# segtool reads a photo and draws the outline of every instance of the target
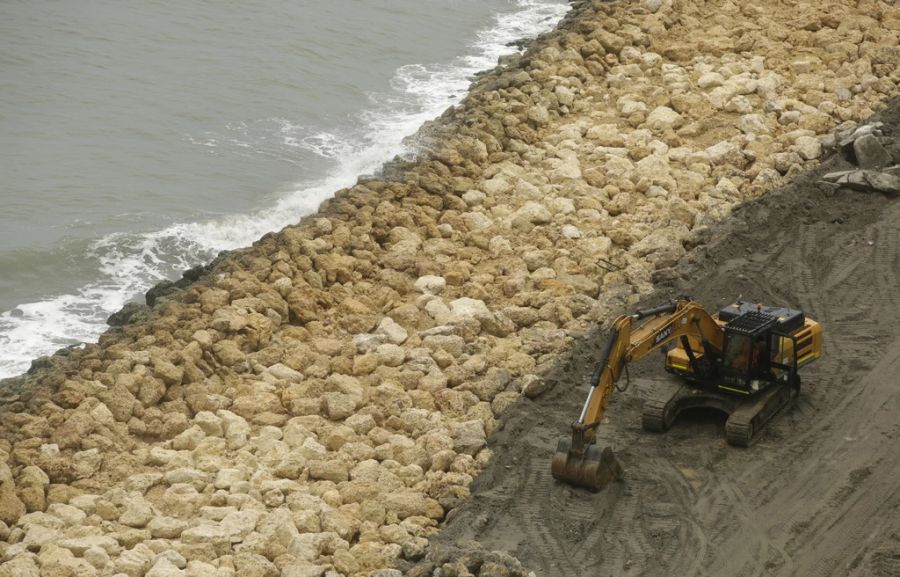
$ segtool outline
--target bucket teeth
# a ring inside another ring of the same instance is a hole
[[[570,453],[571,439],[564,438],[560,440],[553,458],[551,468],[552,475],[558,480],[577,486],[597,491],[603,488],[611,482],[622,478],[623,470],[610,447],[601,448],[594,445],[588,446],[582,455]]]

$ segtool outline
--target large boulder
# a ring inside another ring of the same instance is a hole
[[[552,215],[546,207],[536,202],[528,201],[520,208],[512,214],[512,221],[514,225],[520,228],[524,225],[541,225],[550,223],[552,220]]]
[[[858,165],[862,168],[866,169],[883,167],[893,163],[893,159],[891,155],[880,142],[877,137],[872,134],[866,134],[854,141],[853,146],[854,155]]]
[[[11,470],[5,462],[0,462],[0,520],[9,525],[15,524],[21,516],[25,514],[26,510],[26,506],[17,494],[16,489]]]
[[[380,322],[374,334],[383,335],[389,343],[396,345],[401,345],[408,339],[408,332],[400,325],[390,317],[384,317]]]
[[[400,519],[416,516],[428,517],[434,519],[440,519],[443,515],[443,510],[439,504],[434,500],[427,497],[419,491],[403,489],[387,494],[384,498],[383,503],[388,513],[392,513]]]
[[[49,482],[49,478],[45,472],[38,467],[33,465],[24,468],[19,476],[17,487],[18,496],[25,505],[28,511],[44,511],[46,507],[45,491]]]
[[[646,124],[649,128],[662,131],[679,127],[683,122],[682,116],[677,112],[666,106],[659,106],[649,113],[646,120]]]
[[[486,435],[484,427],[484,423],[480,420],[471,420],[455,424],[452,435],[454,445],[453,449],[458,453],[473,455],[477,454],[486,444]]]

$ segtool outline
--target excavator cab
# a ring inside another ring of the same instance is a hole
[[[796,310],[757,306],[751,309],[748,303],[740,303],[719,311],[719,320],[723,321],[724,341],[716,385],[723,392],[746,396],[761,392],[771,385],[781,383],[797,386],[799,382],[797,375],[798,365],[796,339],[791,333],[804,326],[807,322],[802,312]]]
[[[775,318],[757,313],[748,313],[724,326],[725,337],[718,388],[736,394],[749,395],[759,391],[762,386],[771,380],[768,373],[769,345]]]

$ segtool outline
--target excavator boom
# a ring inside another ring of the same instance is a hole
[[[595,445],[596,429],[602,420],[605,409],[612,396],[615,386],[628,362],[639,359],[679,338],[693,338],[716,350],[721,350],[723,338],[722,330],[711,316],[697,303],[687,300],[676,302],[622,316],[615,320],[604,354],[593,375],[591,388],[578,420],[572,426],[572,439],[562,439],[553,458],[551,470],[554,477],[571,484],[597,490],[622,476],[622,469],[610,448],[600,448]],[[645,318],[651,319],[634,329],[634,323]]]

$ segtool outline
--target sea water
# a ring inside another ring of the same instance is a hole
[[[241,0],[66,0],[4,0],[0,10],[0,379],[24,372],[34,358],[72,344],[97,340],[108,316],[161,280],[178,278],[182,270],[210,261],[219,251],[241,247],[314,211],[321,201],[398,154],[410,153],[402,139],[464,97],[473,73],[493,67],[500,56],[516,51],[515,41],[550,30],[569,8],[564,0]]]

